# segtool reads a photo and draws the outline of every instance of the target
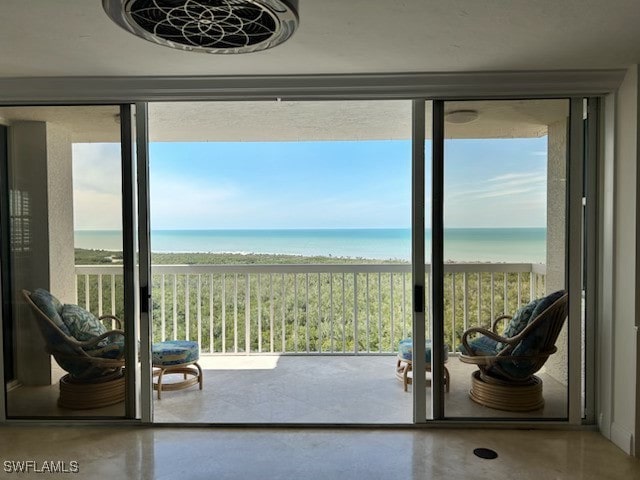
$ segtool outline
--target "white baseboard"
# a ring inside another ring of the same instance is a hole
[[[633,433],[625,428],[615,423],[611,423],[611,436],[610,440],[616,445],[629,455],[634,455],[634,440]]]

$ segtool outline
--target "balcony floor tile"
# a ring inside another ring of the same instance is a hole
[[[165,394],[160,401],[155,401],[155,418],[156,422],[213,423],[385,423],[400,424],[412,422],[412,403],[411,386],[406,393],[394,375],[395,357],[362,355],[354,356],[278,356],[204,355],[200,363],[204,370],[205,384],[203,393],[194,388]],[[566,387],[548,375],[542,374],[546,404],[543,410],[528,414],[497,411],[477,405],[469,399],[470,376],[476,367],[463,364],[454,356],[447,364],[452,377],[451,391],[446,394],[445,412],[448,417],[551,418],[566,418]],[[427,399],[431,390],[428,386]]]
[[[204,371],[204,390],[193,387],[184,390],[164,392],[161,400],[154,399],[154,421],[162,423],[248,423],[412,424],[412,391],[404,392],[401,384],[395,377],[395,357],[363,355],[354,356],[274,355],[202,355],[200,363]],[[543,372],[545,407],[541,411],[517,414],[490,409],[476,404],[469,399],[470,377],[475,368],[451,357],[447,365],[452,377],[451,391],[445,395],[445,413],[447,417],[472,418],[566,418],[566,387]],[[10,391],[8,397],[8,416],[121,416],[125,413],[122,404],[94,410],[68,410],[57,407],[58,387],[56,383],[47,387],[22,387]],[[64,372],[55,368],[54,379],[59,378]],[[428,404],[431,389],[427,387]]]

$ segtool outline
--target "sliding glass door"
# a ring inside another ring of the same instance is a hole
[[[154,343],[194,342],[205,377],[203,393],[194,386],[177,397],[191,399],[194,407],[178,414],[176,394],[153,396],[156,422],[235,423],[420,423],[450,419],[547,420],[576,422],[574,401],[581,396],[580,381],[580,313],[573,311],[583,291],[574,281],[581,274],[582,196],[582,170],[570,166],[582,159],[573,129],[580,114],[575,100],[544,100],[369,102],[198,103],[181,105],[192,112],[192,123],[171,124],[175,103],[150,105],[150,205],[153,259],[150,319]],[[391,254],[385,248],[398,240],[405,215],[412,228],[411,250]],[[334,129],[344,117],[366,127]],[[269,112],[270,126],[259,129],[263,112]],[[493,369],[489,357],[509,356]],[[376,191],[377,204],[363,193],[369,187]],[[412,197],[411,213],[393,210],[398,204],[407,207]],[[532,336],[508,343],[523,330]],[[344,237],[336,250],[338,233]]]
[[[187,376],[203,374],[203,389],[159,364],[155,364],[154,419],[158,422],[235,423],[378,423],[409,424],[414,420],[411,389],[403,390],[402,375],[397,373],[399,341],[412,338],[411,215],[411,101],[310,101],[155,103],[149,105],[150,200],[152,267],[152,334],[156,350],[176,346],[197,351],[197,366],[192,356]],[[180,389],[158,393],[161,371],[163,387]]]
[[[6,418],[114,417],[133,418],[137,416],[135,367],[137,336],[136,286],[134,277],[135,247],[131,234],[134,224],[134,177],[132,147],[131,112],[128,106],[84,106],[80,107],[1,107],[0,115],[7,123],[6,153],[2,193],[4,244],[2,261],[5,308],[3,318]]]
[[[445,344],[462,355],[449,366],[453,378],[445,399],[446,417],[567,418],[568,349],[565,307],[558,313],[548,309],[567,289],[566,267],[567,261],[567,177],[569,100],[530,100],[516,101],[444,102],[444,256]],[[514,337],[524,330],[525,338],[511,345],[497,337]],[[544,335],[555,336],[546,347]],[[488,360],[491,355],[506,358]],[[554,344],[558,351],[551,353]]]
[[[590,354],[583,340],[594,333],[588,322],[590,267],[589,204],[582,170],[593,173],[582,149],[596,150],[593,136],[585,143],[582,99],[546,100],[434,101],[414,100],[143,103],[133,106],[0,108],[0,117],[10,120],[0,136],[6,138],[1,214],[7,238],[3,240],[3,332],[7,418],[114,417],[184,423],[406,424],[460,419],[579,422],[581,398],[590,379]],[[83,318],[106,316],[79,345],[59,336]]]

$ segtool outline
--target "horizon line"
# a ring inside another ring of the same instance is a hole
[[[290,227],[248,228],[159,228],[151,229],[151,231],[161,232],[166,231],[295,231],[308,230],[312,231],[321,230],[331,231],[342,230],[411,230],[410,226],[408,227],[304,227],[300,228]],[[455,227],[445,227],[444,230],[471,229],[547,229],[547,226],[502,226],[498,227],[490,226],[467,226],[461,227],[457,226]],[[74,232],[118,232],[123,229],[87,228],[74,229]],[[432,230],[429,226],[424,230]]]

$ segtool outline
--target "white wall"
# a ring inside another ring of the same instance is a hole
[[[638,380],[637,363],[638,359],[636,322],[638,294],[636,290],[637,282],[637,262],[638,192],[638,136],[639,132],[638,65],[629,69],[617,94],[616,104],[613,182],[612,281],[611,297],[612,301],[611,345],[604,345],[599,360],[601,389],[610,391],[610,398],[603,398],[601,404],[603,417],[608,416],[610,425],[602,429],[603,433],[627,453],[634,453],[634,439],[637,435],[636,428],[636,384]],[[610,366],[607,355],[610,348]],[[607,333],[607,325],[602,330]],[[601,317],[601,322],[608,320]]]

